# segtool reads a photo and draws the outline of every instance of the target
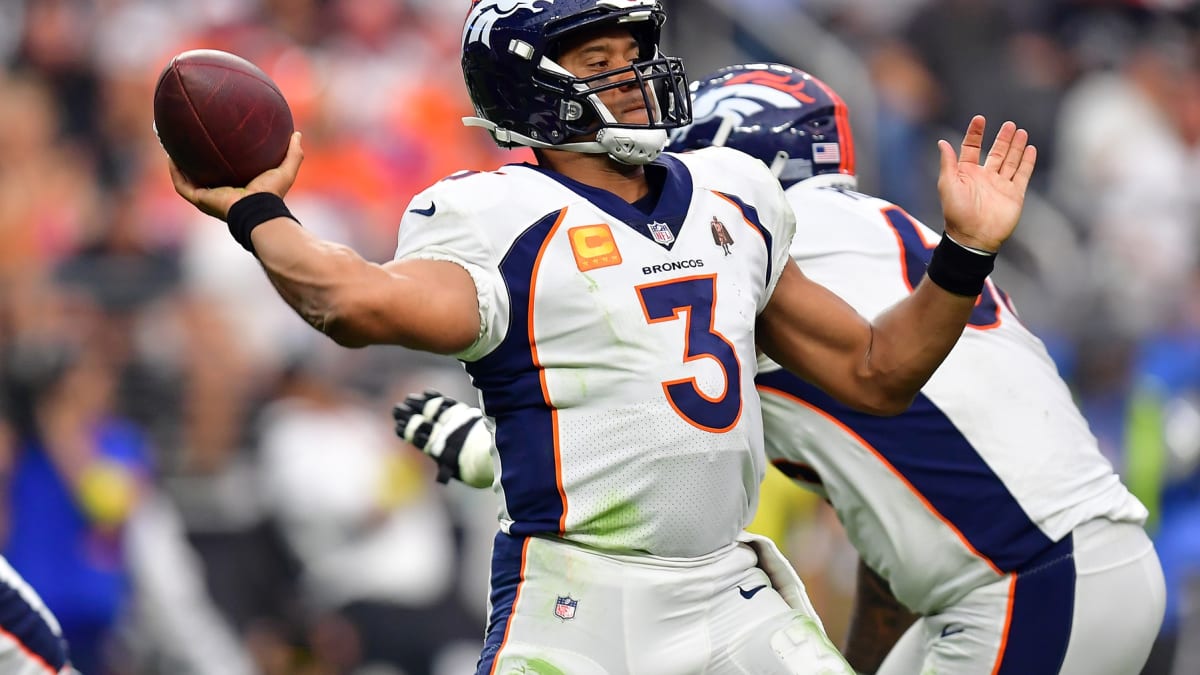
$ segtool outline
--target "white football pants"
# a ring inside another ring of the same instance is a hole
[[[516,538],[500,533],[495,541],[487,639],[477,673],[481,675],[545,674],[550,675],[788,675],[853,674],[851,669],[828,639],[795,573],[770,541],[747,534],[741,542],[699,559],[682,559],[613,555],[548,538]]]
[[[1098,519],[1079,526],[1036,565],[975,590],[950,607],[918,620],[900,639],[882,665],[877,675],[1136,675],[1144,664],[1164,616],[1165,588],[1161,566],[1148,536],[1139,525]]]

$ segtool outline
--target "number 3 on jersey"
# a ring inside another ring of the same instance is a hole
[[[926,242],[918,226],[908,214],[897,206],[882,209],[882,213],[895,232],[902,248],[902,262],[910,292],[919,284],[931,257],[934,246]],[[998,327],[1001,323],[1000,304],[1008,305],[1007,296],[989,280],[979,297],[967,323],[969,327],[981,330],[986,330]]]
[[[699,387],[695,377],[662,382],[662,386],[669,401],[678,414],[695,427],[714,433],[723,433],[732,429],[739,419],[742,406],[740,366],[734,347],[713,325],[716,299],[716,275],[707,275],[673,280],[636,287],[647,321],[652,324],[680,319],[681,313],[686,312],[685,342],[683,359],[685,363],[707,358],[715,359],[724,374],[724,391],[717,397],[709,397]]]

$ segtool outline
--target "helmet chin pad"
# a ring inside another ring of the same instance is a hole
[[[666,146],[668,139],[668,131],[661,129],[635,129],[604,127],[597,132],[596,141],[610,157],[619,162],[631,165],[645,165],[656,159]]]

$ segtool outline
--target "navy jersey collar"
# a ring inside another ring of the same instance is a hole
[[[661,155],[645,167],[646,172],[661,172],[665,177],[662,182],[662,191],[653,210],[648,214],[612,193],[577,181],[563,175],[532,164],[523,165],[556,181],[604,211],[622,221],[633,230],[655,242],[649,226],[653,223],[666,224],[677,241],[683,223],[687,216],[693,193],[693,180],[686,166],[675,158],[668,155]],[[664,245],[668,250],[673,246],[673,242]]]

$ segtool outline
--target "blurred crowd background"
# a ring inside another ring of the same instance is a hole
[[[391,434],[390,407],[408,392],[432,387],[469,401],[474,394],[456,362],[397,349],[341,350],[308,328],[279,300],[252,258],[173,193],[152,125],[151,99],[158,74],[174,52],[201,47],[230,50],[259,64],[281,85],[303,134],[307,160],[288,203],[307,226],[380,262],[391,258],[397,224],[413,193],[452,172],[529,159],[525,151],[505,152],[458,120],[470,112],[458,62],[463,0],[0,0],[0,496],[0,550],[41,594],[64,625],[77,665],[84,674],[442,675],[472,672],[484,625],[488,549],[495,526],[494,495],[438,485],[426,460]],[[956,139],[973,113],[1027,127],[1042,156],[1025,217],[995,275],[1058,362],[1110,459],[1154,514],[1149,524],[1170,583],[1169,614],[1147,674],[1200,673],[1200,257],[1200,6],[1193,0],[669,0],[665,50],[684,57],[691,77],[746,60],[777,60],[810,70],[841,92],[851,106],[863,190],[891,199],[937,228],[936,138]],[[855,560],[828,509],[772,475],[760,526],[784,542],[835,639],[844,631]]]

